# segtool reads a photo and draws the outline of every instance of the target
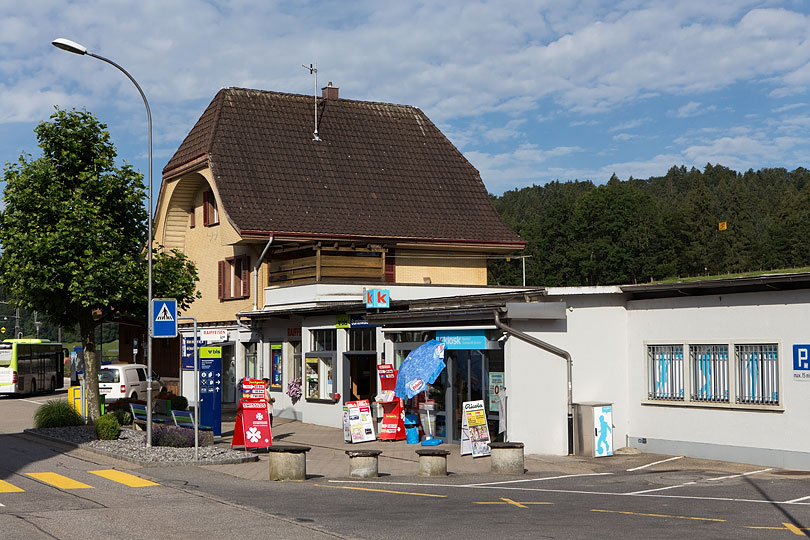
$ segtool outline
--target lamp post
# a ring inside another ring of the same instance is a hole
[[[147,377],[151,377],[152,371],[152,336],[153,332],[151,311],[152,297],[152,222],[153,218],[152,203],[152,124],[150,108],[146,97],[137,81],[122,67],[113,61],[88,51],[85,46],[64,38],[59,38],[51,42],[55,47],[76,54],[90,56],[110,64],[125,74],[136,87],[142,98],[146,109],[148,126],[148,182],[147,195],[148,217],[148,241],[147,250],[148,272],[148,296],[147,311],[148,315],[147,334]],[[147,413],[146,446],[151,448],[152,442],[152,387],[151,382],[147,386]]]

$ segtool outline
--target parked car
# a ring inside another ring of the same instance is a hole
[[[159,377],[153,372],[151,377],[147,377],[147,366],[140,364],[111,364],[102,366],[99,370],[99,393],[105,396],[105,402],[109,403],[123,398],[140,399],[146,399],[148,384],[151,384],[153,393],[156,393],[164,389]]]

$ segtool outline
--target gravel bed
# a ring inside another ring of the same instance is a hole
[[[194,448],[178,448],[153,446],[148,449],[145,445],[145,432],[123,429],[117,440],[98,440],[94,430],[91,426],[73,427],[26,429],[25,433],[71,444],[83,449],[147,466],[184,465],[194,464]],[[211,446],[200,446],[198,450],[199,460],[195,463],[200,465],[240,463],[259,460],[257,456],[225,447]]]

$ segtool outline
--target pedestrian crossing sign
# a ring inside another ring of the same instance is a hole
[[[152,329],[152,338],[173,338],[177,336],[177,303],[176,299],[153,299],[150,308],[150,317]]]

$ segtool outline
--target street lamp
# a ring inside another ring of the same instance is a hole
[[[148,182],[147,195],[148,217],[148,242],[147,249],[148,271],[148,298],[147,311],[148,315],[147,336],[147,368],[148,376],[151,377],[152,369],[152,319],[151,315],[152,293],[152,222],[153,218],[152,205],[152,124],[150,108],[146,96],[137,82],[125,69],[113,61],[88,51],[86,47],[73,41],[63,38],[59,38],[51,42],[55,47],[75,54],[91,56],[110,64],[125,74],[136,87],[142,98],[146,109],[148,125]],[[147,410],[146,447],[152,447],[152,386],[150,382],[147,386]]]

